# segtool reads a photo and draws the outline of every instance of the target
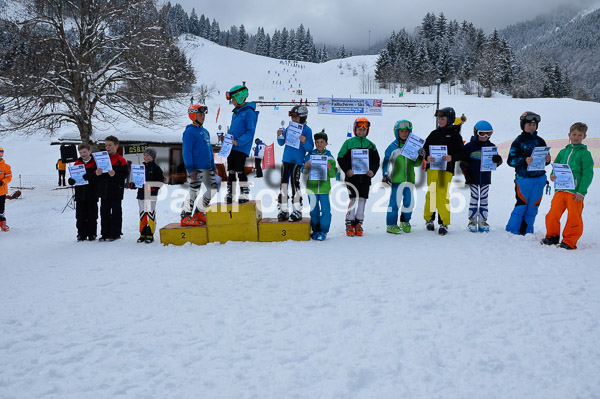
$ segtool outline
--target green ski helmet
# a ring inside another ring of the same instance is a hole
[[[238,104],[240,104],[244,103],[248,96],[248,91],[247,87],[240,85],[236,85],[229,90],[231,91],[226,92],[226,99],[230,101],[232,100],[230,99],[234,99],[236,100]]]

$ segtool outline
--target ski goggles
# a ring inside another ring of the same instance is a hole
[[[359,129],[368,129],[370,126],[370,122],[366,121],[360,121],[356,122],[356,128]]]
[[[293,117],[298,117],[301,115],[296,111],[289,111],[288,116]]]
[[[230,101],[231,100],[233,99],[235,94],[242,92],[243,90],[247,90],[247,88],[246,87],[242,87],[238,89],[233,91],[227,91],[226,94],[226,99]]]
[[[440,110],[436,110],[435,114],[433,115],[436,117],[447,117],[447,115],[443,112],[445,111]]]
[[[207,114],[208,112],[208,107],[206,106],[202,106],[200,107],[188,110],[188,114],[200,113],[201,114]]]
[[[541,120],[540,116],[536,114],[527,113],[523,113],[520,118],[521,120],[527,122],[525,123],[530,123],[532,122],[538,124]]]
[[[478,131],[477,134],[479,137],[483,137],[490,138],[492,136],[493,132],[494,131]]]
[[[409,121],[401,121],[396,124],[395,129],[396,130],[408,129],[412,130],[412,123]]]

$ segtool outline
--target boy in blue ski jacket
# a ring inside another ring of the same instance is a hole
[[[182,153],[185,167],[190,178],[190,186],[188,195],[184,201],[181,216],[181,226],[199,226],[206,223],[206,218],[205,209],[209,204],[213,196],[217,193],[216,168],[209,132],[203,126],[208,109],[205,105],[195,104],[188,107],[188,116],[193,122],[187,126],[182,138],[183,148]],[[195,203],[202,184],[203,182],[207,190],[203,196],[202,203],[194,208]]]
[[[311,209],[310,213],[312,234],[310,238],[320,241],[325,240],[330,228],[332,215],[331,216],[330,197],[331,186],[330,179],[336,176],[337,172],[336,161],[330,152],[325,148],[328,143],[328,137],[324,130],[314,135],[315,149],[305,156],[303,172],[310,175],[307,181],[307,192]],[[319,176],[319,180],[310,178],[311,159],[311,155],[320,156],[327,159],[327,170],[325,175]]]
[[[538,114],[528,111],[521,114],[520,121],[522,132],[512,143],[507,161],[508,165],[514,168],[516,176],[515,181],[516,203],[505,230],[515,234],[523,235],[534,232],[534,224],[544,192],[544,187],[547,183],[546,171],[527,171],[528,166],[533,162],[532,153],[535,147],[547,147],[545,140],[538,135],[537,131],[541,118]],[[549,153],[545,159],[546,166],[552,161]]]
[[[466,180],[466,184],[470,186],[470,192],[471,196],[468,216],[469,220],[468,227],[469,231],[474,232],[480,231],[485,232],[489,232],[489,224],[487,223],[488,213],[488,199],[489,187],[491,183],[491,171],[481,171],[481,164],[482,148],[495,146],[489,139],[493,133],[492,125],[488,122],[483,120],[476,123],[474,127],[474,133],[470,141],[464,146],[465,154],[460,165]],[[502,164],[502,158],[498,153],[492,157],[492,161],[498,166]]]
[[[238,200],[239,203],[244,203],[249,201],[250,190],[247,176],[245,172],[245,165],[246,159],[250,154],[251,149],[254,138],[259,112],[256,111],[256,104],[252,102],[246,102],[248,95],[248,90],[245,86],[235,85],[230,91],[226,93],[226,97],[234,106],[231,124],[229,132],[233,137],[233,147],[227,159],[228,171],[227,191],[226,202],[231,205],[235,191],[236,174],[240,187],[240,194]]]
[[[303,125],[301,136],[299,138],[300,143],[298,148],[286,144],[286,139],[289,128],[277,130],[277,141],[280,146],[285,146],[281,171],[281,179],[280,192],[278,198],[278,220],[283,221],[288,220],[288,215],[290,221],[298,221],[302,219],[302,194],[300,188],[300,176],[302,167],[306,154],[311,152],[314,147],[312,135],[312,131],[306,123],[308,112],[307,106],[301,105],[296,105],[288,112],[293,122]],[[292,214],[288,213],[288,186],[291,182],[292,188]]]
[[[406,233],[411,233],[411,227],[410,222],[414,205],[413,196],[413,192],[415,180],[415,168],[421,165],[426,153],[425,148],[420,148],[418,157],[414,161],[402,155],[401,154],[407,139],[412,132],[412,123],[407,120],[398,120],[394,126],[394,131],[395,139],[386,149],[382,165],[383,177],[383,183],[390,184],[392,189],[386,219],[387,228],[386,231],[391,234],[400,234],[402,230]],[[400,202],[402,205],[402,210],[400,213],[400,225],[398,225],[398,214],[400,210]],[[393,166],[389,168],[390,163]]]

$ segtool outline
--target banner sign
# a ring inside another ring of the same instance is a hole
[[[344,98],[318,98],[318,113],[321,114],[348,115],[374,115],[381,116],[382,114],[383,99],[366,99]]]

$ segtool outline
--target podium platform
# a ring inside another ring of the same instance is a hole
[[[277,242],[290,240],[299,241],[310,241],[310,218],[304,218],[296,222],[285,221],[281,222],[276,218],[265,218],[260,221],[258,225],[259,237],[259,242]]]

